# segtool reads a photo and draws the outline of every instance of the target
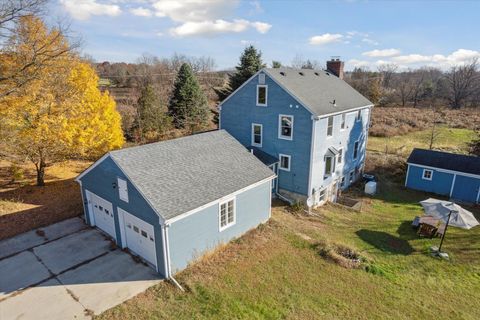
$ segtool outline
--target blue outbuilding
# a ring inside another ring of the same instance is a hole
[[[228,242],[269,219],[271,212],[271,188],[276,174],[224,130],[219,130],[166,141],[109,152],[96,162],[76,179],[81,187],[86,221],[109,235],[120,247],[128,249],[145,260],[163,276],[169,278],[208,251],[214,250],[219,244]]]
[[[452,199],[472,203],[479,203],[480,199],[480,157],[463,155],[431,150],[418,149],[414,149],[410,155],[407,161],[408,166],[406,175],[405,186],[412,189],[424,191],[446,196]]]

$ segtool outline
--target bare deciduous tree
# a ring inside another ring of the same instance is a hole
[[[466,100],[474,94],[475,90],[478,86],[479,75],[477,71],[478,65],[478,59],[476,58],[469,63],[461,66],[456,66],[452,67],[446,75],[446,79],[449,86],[449,92],[447,98],[452,108],[456,109],[460,108],[465,104]]]

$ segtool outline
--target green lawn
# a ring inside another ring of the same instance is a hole
[[[374,199],[364,199],[364,212],[358,213],[328,205],[316,211],[316,216],[289,213],[285,206],[278,205],[273,208],[273,216],[269,222],[221,249],[179,274],[175,277],[188,290],[184,294],[168,283],[162,283],[129,301],[101,315],[100,319],[312,319],[320,318],[381,319],[391,318],[406,319],[480,319],[480,226],[469,231],[453,228],[449,228],[443,248],[452,256],[450,261],[439,260],[428,255],[427,250],[430,245],[439,243],[439,239],[420,239],[409,225],[413,218],[422,213],[418,201],[427,198],[425,194],[404,190],[400,183],[381,181],[379,194]],[[323,241],[347,245],[359,251],[375,268],[376,274],[367,272],[363,269],[346,269],[320,256],[316,244]],[[480,212],[476,208],[475,212],[480,219]]]
[[[407,156],[414,147],[425,148],[429,148],[431,133],[430,129],[423,131],[417,131],[401,136],[395,136],[390,138],[382,137],[369,137],[368,144],[368,151],[374,151],[385,152],[386,147],[389,153],[396,153],[400,155]],[[436,138],[434,141],[433,148],[458,153],[468,153],[468,148],[467,143],[475,137],[475,133],[473,130],[465,129],[459,129],[444,127],[438,127],[436,130]]]

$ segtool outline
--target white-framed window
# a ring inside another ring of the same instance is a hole
[[[342,188],[345,187],[345,176],[343,176],[341,177],[341,181],[340,185]]]
[[[268,92],[268,86],[266,85],[257,85],[256,106],[267,106]]]
[[[320,190],[319,193],[319,202],[322,202],[326,200],[326,188],[324,188]]]
[[[432,180],[433,174],[433,170],[425,169],[423,170],[422,179],[427,180]]]
[[[260,73],[258,77],[258,83],[261,85],[265,84],[265,78],[266,78],[264,73]]]
[[[358,110],[356,116],[356,121],[360,121],[362,117],[362,112],[361,114],[362,110]]]
[[[353,159],[357,159],[358,155],[359,141],[357,141],[354,143],[353,158]]]
[[[342,114],[341,115],[341,124],[340,129],[343,130],[345,129],[346,121],[346,114],[344,113]]]
[[[263,132],[263,128],[262,124],[252,123],[252,133],[251,142],[252,146],[262,147]]]
[[[343,161],[343,148],[339,148],[338,151],[338,164],[341,164]]]
[[[291,163],[291,155],[279,154],[279,158],[280,162],[279,169],[286,171],[290,171]]]
[[[331,117],[328,117],[327,124],[327,137],[331,137],[333,134],[333,127],[334,121],[332,120],[334,120],[333,116],[329,116]]]
[[[232,198],[225,201],[219,203],[219,231],[222,231],[231,226],[235,224],[236,220],[236,217],[235,198]]]
[[[335,170],[335,164],[334,157],[332,156],[325,156],[325,174],[324,176],[325,178],[331,175]]]
[[[355,172],[353,169],[351,172],[350,170],[349,177],[349,183],[352,183],[354,180],[355,176]]]
[[[128,203],[129,201],[128,192],[127,181],[120,178],[117,178],[117,182],[119,194],[119,198],[124,201]]]
[[[291,115],[281,115],[283,114],[279,115],[279,127],[278,138],[282,139],[291,140],[293,139],[293,131],[294,117]]]

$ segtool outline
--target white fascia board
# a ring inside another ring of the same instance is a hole
[[[109,152],[105,154],[99,159],[91,165],[84,171],[78,176],[75,179],[76,182],[80,183],[80,179],[92,170],[98,165],[102,162],[108,157],[110,156],[110,154]]]
[[[269,181],[274,179],[276,176],[274,173],[273,175],[267,178],[262,180],[243,188],[236,191],[232,193],[210,202],[191,210],[186,212],[167,220],[166,219],[164,224],[169,225],[175,222],[183,219],[204,209],[211,206],[219,203],[223,201],[228,198],[230,198],[256,187]]]
[[[261,69],[252,76],[247,80],[239,87],[234,91],[226,98],[221,102],[220,102],[218,106],[220,107],[220,111],[223,104],[227,101],[240,90],[253,79],[260,73],[265,71],[263,70],[265,69]]]
[[[316,124],[318,120],[317,118],[312,117],[312,130],[310,154],[309,174],[308,189],[307,195],[310,197],[312,194],[312,189],[313,169],[313,164],[314,152],[316,148],[315,144],[316,142],[315,136],[316,134]]]
[[[345,113],[349,113],[363,109],[367,109],[368,108],[370,109],[374,107],[373,103],[372,105],[367,105],[344,110],[342,111],[338,111],[333,113],[325,114],[318,116],[318,119],[326,118],[328,117],[337,115]]]
[[[407,164],[413,166],[417,167],[431,169],[440,172],[448,173],[453,174],[460,175],[473,178],[480,178],[480,175],[473,174],[461,172],[459,171],[445,169],[433,167],[425,165],[418,164],[407,162]]]

